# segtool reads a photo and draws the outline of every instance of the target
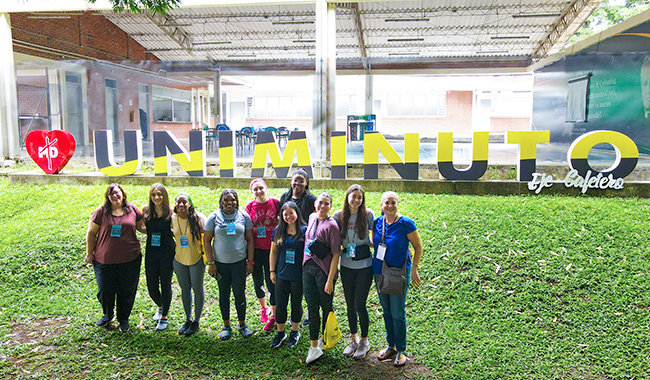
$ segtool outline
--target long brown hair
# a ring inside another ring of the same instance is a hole
[[[288,225],[283,216],[284,211],[289,208],[293,209],[297,216],[296,225],[296,233],[294,237],[294,241],[299,241],[303,239],[302,226],[306,225],[302,217],[299,209],[295,202],[291,201],[287,201],[282,207],[280,213],[280,217],[278,225],[276,229],[274,242],[279,245],[283,244],[288,235],[287,231],[288,229]]]
[[[145,214],[145,219],[148,223],[153,219],[157,218],[161,218],[165,219],[170,218],[171,212],[168,193],[166,189],[162,184],[158,183],[154,183],[151,188],[149,192],[149,199],[147,212]],[[162,207],[163,211],[163,215],[157,215],[155,209],[155,205],[152,200],[153,190],[159,190],[162,194],[163,198]]]
[[[127,201],[127,196],[123,188],[119,184],[113,183],[106,188],[105,194],[105,201],[102,207],[105,213],[112,213],[112,205],[110,199],[110,195],[115,187],[119,188],[123,195],[122,206],[125,214],[127,214],[131,211],[131,207]]]
[[[358,210],[356,224],[356,233],[359,239],[365,239],[367,231],[369,230],[368,215],[365,203],[365,193],[361,186],[357,184],[353,184],[348,189],[345,196],[343,210],[341,216],[341,235],[343,239],[347,238],[347,234],[348,230],[347,226],[350,218],[351,213],[348,198],[351,193],[355,191],[361,192],[362,196],[362,200]]]

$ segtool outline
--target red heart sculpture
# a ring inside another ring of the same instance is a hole
[[[27,135],[26,140],[26,148],[30,156],[46,174],[56,174],[61,171],[73,156],[76,146],[76,142],[74,137],[70,132],[62,130],[54,130],[50,131],[42,130],[34,130]]]

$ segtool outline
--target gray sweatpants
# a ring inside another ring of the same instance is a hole
[[[181,297],[187,320],[192,320],[192,291],[194,294],[194,304],[195,308],[193,321],[199,322],[204,305],[205,292],[204,291],[204,282],[205,266],[202,259],[195,264],[190,266],[184,265],[174,259],[173,264],[174,270],[176,274],[179,285],[182,291]]]

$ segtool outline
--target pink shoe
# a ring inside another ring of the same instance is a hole
[[[260,309],[260,323],[265,324],[267,323],[269,319],[268,315],[270,311],[271,311],[269,307],[265,307]]]
[[[263,330],[269,332],[267,331],[272,331],[276,324],[276,320],[275,316],[270,316],[272,317],[268,318],[268,321],[264,327]]]

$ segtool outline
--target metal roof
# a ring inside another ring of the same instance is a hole
[[[422,0],[418,1],[395,1],[336,3],[336,42],[337,62],[342,69],[379,69],[386,67],[409,69],[488,69],[523,68],[560,50],[567,40],[601,2],[584,0]],[[316,46],[316,24],[315,3],[292,3],[286,4],[190,7],[173,9],[166,15],[100,12],[162,61],[209,61],[226,65],[243,65],[292,69],[313,65]]]

